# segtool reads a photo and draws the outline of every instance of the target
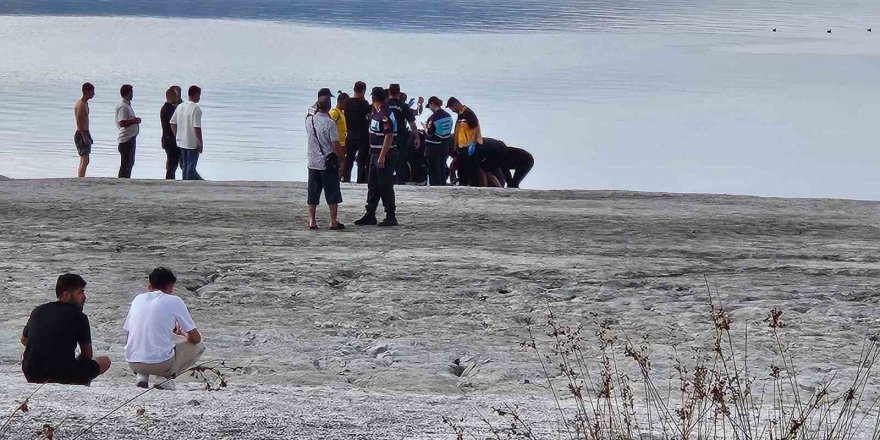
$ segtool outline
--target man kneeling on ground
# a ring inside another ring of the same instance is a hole
[[[125,356],[133,372],[137,374],[137,387],[149,388],[149,376],[153,375],[168,379],[159,383],[156,387],[172,391],[175,387],[174,378],[195,365],[205,351],[200,334],[183,300],[173,294],[176,277],[171,271],[162,266],[153,270],[149,276],[149,284],[150,292],[137,295],[132,302],[123,328],[127,333],[127,342],[125,348]]]
[[[29,383],[54,383],[84,385],[89,385],[91,381],[108,370],[111,364],[110,358],[103,356],[93,358],[89,320],[83,312],[83,307],[86,300],[85,290],[86,282],[81,276],[73,274],[64,274],[58,278],[55,289],[57,301],[41,305],[33,310],[21,336],[21,342],[25,347],[22,363],[22,370]],[[75,351],[78,344],[80,349],[79,357],[75,356]]]

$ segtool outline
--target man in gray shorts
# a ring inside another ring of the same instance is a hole
[[[76,127],[76,132],[74,136],[74,140],[80,160],[78,168],[78,177],[85,177],[87,167],[89,163],[89,157],[93,140],[89,131],[89,108],[88,101],[95,96],[94,86],[87,82],[82,85],[82,98],[76,102],[74,108]]]

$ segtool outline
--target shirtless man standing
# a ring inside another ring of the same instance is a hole
[[[89,157],[93,140],[89,131],[89,108],[88,101],[95,96],[94,86],[87,82],[82,85],[82,98],[75,103],[74,109],[76,125],[76,131],[74,140],[80,160],[78,168],[78,177],[85,177],[87,167],[89,163]]]

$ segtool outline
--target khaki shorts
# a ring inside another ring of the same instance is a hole
[[[194,344],[188,341],[185,337],[178,335],[174,335],[174,344],[175,342],[174,356],[170,359],[161,363],[153,364],[129,362],[130,369],[137,374],[152,375],[168,378],[173,378],[190,368],[195,366],[205,351],[205,347],[202,343]]]

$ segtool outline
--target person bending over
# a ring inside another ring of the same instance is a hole
[[[481,185],[491,187],[503,187],[502,183],[504,179],[501,169],[502,162],[507,153],[508,146],[502,141],[495,139],[486,137],[480,150],[480,155],[478,159],[479,164]]]
[[[85,292],[86,281],[80,276],[75,274],[64,274],[58,278],[55,289],[57,301],[41,305],[33,310],[21,336],[21,342],[25,347],[22,363],[22,370],[29,383],[54,383],[80,385],[89,385],[91,381],[107,371],[111,364],[109,357],[103,356],[93,358],[89,320],[82,310],[87,298]],[[79,357],[74,354],[78,344],[80,351]]]
[[[501,168],[505,178],[506,182],[508,188],[519,188],[521,183],[533,167],[534,163],[534,158],[528,151],[516,147],[508,146],[505,151],[505,155],[501,162]],[[515,171],[511,176],[511,170]]]
[[[149,287],[151,291],[137,295],[132,302],[123,327],[127,334],[127,340],[124,351],[126,360],[133,372],[137,374],[136,386],[140,388],[149,388],[150,374],[170,380],[160,382],[159,389],[173,390],[175,386],[174,378],[196,364],[205,350],[201,336],[183,300],[174,294],[175,276],[171,270],[159,266],[149,274]]]

